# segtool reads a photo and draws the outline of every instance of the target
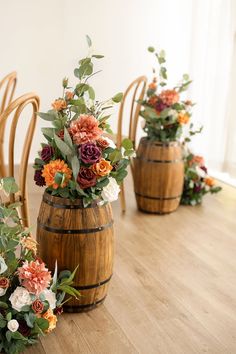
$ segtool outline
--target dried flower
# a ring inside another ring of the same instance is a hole
[[[95,175],[99,177],[105,176],[109,174],[113,167],[112,166],[110,162],[111,161],[104,160],[106,159],[101,159],[99,162],[94,164],[91,168]]]
[[[52,108],[57,111],[60,111],[66,108],[67,106],[66,101],[63,99],[59,99],[55,100],[52,104]]]
[[[41,154],[41,159],[45,162],[49,162],[52,158],[54,154],[54,149],[53,147],[49,145],[45,145],[42,150],[40,156]]]
[[[177,91],[173,90],[164,90],[160,93],[159,97],[163,103],[167,105],[168,106],[170,106],[178,102],[179,100],[179,93]]]
[[[34,312],[38,314],[43,312],[44,306],[41,300],[40,299],[36,299],[32,304],[31,306]]]
[[[77,179],[77,181],[82,189],[85,189],[93,186],[96,185],[97,179],[96,181],[96,177],[92,170],[90,168],[82,167],[81,166]]]
[[[48,163],[49,164],[44,165],[42,175],[45,179],[46,185],[51,187],[54,189],[56,189],[60,187],[63,188],[67,185],[72,176],[72,172],[70,168],[68,166],[63,160],[57,159],[58,160],[53,160]],[[64,175],[64,178],[62,183],[60,184],[56,183],[55,179],[56,173],[60,173]]]
[[[102,138],[98,138],[100,139],[96,140],[96,143],[100,148],[105,149],[108,147],[109,147],[109,143],[106,139]]]
[[[83,162],[86,164],[91,164],[95,163],[99,161],[101,157],[101,149],[94,143],[85,143],[87,144],[82,144],[80,148],[79,146],[79,154],[82,161]]]
[[[42,316],[42,318],[46,319],[48,321],[49,325],[48,329],[44,332],[48,333],[52,331],[56,326],[57,318],[53,313],[54,312],[50,309],[48,309]]]
[[[32,237],[28,236],[27,238],[26,236],[22,238],[20,242],[21,242],[22,247],[26,249],[31,251],[36,254],[37,250],[37,244],[36,239],[35,241]]]
[[[35,170],[34,177],[35,184],[41,187],[46,185],[44,177],[42,175],[42,169],[38,170],[39,169]]]
[[[210,187],[214,186],[215,182],[215,180],[214,179],[210,177],[206,177],[204,180],[204,181],[206,184],[207,185]]]
[[[0,288],[7,289],[9,287],[10,283],[9,279],[5,277],[0,277]]]
[[[188,115],[185,111],[184,113],[179,113],[178,116],[177,120],[179,124],[186,124],[188,123],[190,118],[189,115],[189,113]]]
[[[74,95],[74,92],[66,91],[65,95],[67,100],[69,100],[73,99]]]
[[[74,143],[80,145],[78,144],[82,144],[93,141],[98,139],[102,133],[102,130],[98,127],[99,123],[97,119],[93,116],[91,115],[87,115],[83,114],[76,120],[71,122],[70,128],[69,130],[73,138]]]
[[[37,261],[30,261],[32,262],[25,261],[23,265],[23,266],[18,269],[18,275],[22,285],[31,293],[38,295],[45,289],[49,286],[51,279],[51,272],[46,268],[44,263],[40,263]]]
[[[25,320],[21,319],[18,320],[19,325],[18,332],[20,332],[24,337],[28,337],[29,336],[31,332],[31,328],[29,327],[28,326]]]

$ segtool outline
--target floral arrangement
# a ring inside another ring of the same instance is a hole
[[[200,132],[201,128],[196,131],[192,130],[193,124],[189,124],[191,116],[191,110],[193,103],[189,100],[181,100],[181,93],[187,90],[192,81],[190,80],[188,75],[184,73],[183,78],[177,86],[172,89],[163,89],[167,84],[167,68],[164,66],[166,61],[164,51],[156,52],[154,47],[149,47],[148,51],[154,54],[160,67],[158,80],[156,76],[150,84],[149,84],[145,99],[138,102],[144,107],[140,112],[140,114],[144,119],[144,131],[146,132],[149,139],[166,142],[179,140],[183,132],[183,126],[188,126],[189,133],[185,140],[186,141],[190,141],[189,135],[190,136]],[[153,69],[154,76],[157,70]]]
[[[39,158],[36,158],[34,168],[36,169],[34,177],[35,183],[40,186],[47,186],[46,191],[53,195],[71,199],[82,198],[85,208],[95,200],[100,200],[100,203],[109,202],[118,199],[119,185],[127,175],[126,169],[129,163],[129,158],[133,153],[132,142],[125,138],[122,143],[122,149],[117,149],[116,145],[104,133],[112,133],[108,121],[110,115],[105,112],[122,99],[122,93],[117,94],[109,100],[102,102],[95,100],[95,93],[93,88],[88,84],[88,80],[94,75],[93,68],[93,60],[102,58],[103,56],[90,53],[87,57],[80,60],[78,68],[74,69],[74,75],[80,80],[74,88],[68,86],[68,79],[63,79],[63,95],[52,103],[52,109],[45,113],[38,113],[41,118],[52,122],[53,128],[42,128],[43,135],[47,139],[47,143],[42,144],[42,149],[39,153]],[[91,52],[92,41],[87,35],[87,41]]]
[[[57,320],[57,316],[62,313],[62,307],[64,299],[66,293],[78,298],[79,292],[72,287],[75,272],[63,271],[57,276],[56,269],[53,277],[42,260],[36,255],[37,249],[37,243],[30,235],[29,230],[24,230],[17,212],[17,208],[21,203],[16,203],[8,205],[1,203],[0,206],[0,351],[13,354],[22,352],[26,346],[36,343],[40,335],[44,335],[51,332],[56,326]],[[0,189],[7,194],[17,192],[18,188],[13,178],[3,178],[0,182]]]
[[[181,199],[181,203],[187,205],[193,205],[200,204],[204,195],[208,193],[212,193],[211,194],[219,192],[222,188],[220,186],[216,186],[214,179],[209,176],[203,157],[195,155],[189,152],[188,153],[185,159],[185,173],[183,193]]]

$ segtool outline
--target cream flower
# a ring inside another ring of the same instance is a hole
[[[109,147],[114,148],[112,149],[116,149],[116,145],[115,144],[110,138],[103,136],[102,138],[108,142],[109,143]]]
[[[18,311],[20,312],[23,306],[24,307],[26,305],[30,305],[32,304],[32,300],[30,294],[25,288],[21,287],[17,287],[13,293],[11,295],[9,299],[13,308]]]
[[[7,290],[6,288],[0,288],[0,297],[5,295],[5,294]]]
[[[10,320],[7,324],[8,329],[12,332],[16,332],[18,330],[19,326],[19,324],[17,320],[13,319],[11,320]]]
[[[4,273],[7,269],[8,268],[3,257],[1,255],[0,258],[0,274]]]
[[[118,199],[118,195],[120,191],[120,188],[115,179],[116,178],[111,177],[110,176],[108,185],[104,187],[102,192],[101,195],[104,201],[108,202],[112,202]]]
[[[49,305],[52,310],[56,308],[56,297],[54,292],[48,289],[46,289],[40,294],[43,294],[45,298],[46,301],[48,301]]]
[[[206,174],[204,170],[203,170],[198,166],[196,166],[195,169],[196,169],[196,173],[197,173],[199,177],[204,178],[206,177]]]

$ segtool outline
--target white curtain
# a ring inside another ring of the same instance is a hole
[[[194,120],[200,122],[205,126],[202,135],[194,138],[192,144],[195,152],[203,155],[206,159],[208,166],[215,171],[229,172],[232,176],[236,177],[236,110],[235,106],[236,96],[236,68],[234,64],[236,59],[235,22],[236,18],[235,13],[235,1],[231,0],[193,0],[192,13],[192,41],[190,47],[190,73],[194,80],[191,91],[191,95],[193,99],[197,104],[194,109]]]

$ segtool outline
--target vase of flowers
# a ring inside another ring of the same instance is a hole
[[[37,256],[37,243],[30,235],[29,230],[25,230],[22,226],[17,210],[20,203],[8,204],[0,203],[0,352],[20,354],[26,346],[31,345],[37,342],[40,336],[52,332],[56,326],[58,317],[63,311],[63,302],[66,293],[79,298],[79,292],[71,286],[76,272],[64,271],[57,275],[57,266],[53,276],[46,266],[42,259]],[[9,178],[0,179],[0,193],[4,192],[8,194],[17,192],[18,188],[13,178]]]
[[[207,168],[205,165],[204,158],[201,156],[195,155],[191,152],[187,151],[185,158],[185,169],[184,186],[182,195],[181,200],[181,204],[186,205],[190,205],[195,206],[193,205],[201,204],[203,196],[209,193],[214,194],[219,192],[222,188],[216,185],[215,180],[209,176]]]
[[[55,260],[57,259],[59,268],[73,269],[75,264],[79,264],[79,268],[75,278],[76,289],[80,290],[82,295],[80,301],[72,300],[66,304],[66,309],[73,312],[87,310],[103,302],[107,293],[108,285],[112,274],[113,260],[113,218],[110,203],[118,198],[120,184],[127,174],[126,169],[129,163],[129,157],[133,152],[129,139],[124,140],[119,151],[113,141],[106,137],[105,133],[110,133],[110,127],[108,121],[110,114],[105,112],[122,99],[123,94],[119,93],[109,100],[102,102],[96,101],[94,89],[88,83],[89,78],[94,75],[93,70],[93,60],[102,59],[102,55],[91,54],[90,48],[90,54],[79,61],[79,66],[73,72],[79,80],[75,88],[69,86],[68,79],[63,79],[63,95],[52,103],[52,109],[45,113],[39,113],[40,118],[51,121],[54,127],[41,129],[47,141],[39,153],[39,157],[35,159],[35,181],[37,185],[46,186],[38,218],[37,238],[40,243],[40,255],[46,259],[49,269],[53,268]],[[89,48],[91,45],[91,38],[87,37]]]
[[[158,62],[160,68],[159,73],[159,79],[155,76],[152,82],[149,84],[145,99],[139,102],[142,106],[140,114],[144,119],[143,129],[148,135],[141,139],[134,162],[134,187],[138,208],[142,211],[152,213],[161,214],[173,212],[179,205],[183,187],[184,179],[184,166],[181,140],[186,130],[190,130],[190,135],[195,134],[190,123],[192,103],[190,100],[181,100],[181,93],[186,90],[190,84],[189,76],[185,74],[179,84],[172,89],[167,89],[163,88],[167,85],[167,70],[165,66],[165,51],[156,52],[152,46],[147,49],[153,53]],[[154,74],[157,72],[153,69]]]

